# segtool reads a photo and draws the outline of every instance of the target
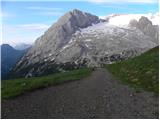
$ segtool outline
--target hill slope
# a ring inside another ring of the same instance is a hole
[[[1,44],[1,66],[2,64],[1,68],[2,66],[1,73],[2,79],[4,79],[8,77],[6,76],[14,65],[19,61],[17,60],[21,60],[20,59],[26,52],[26,50],[17,50],[12,47],[11,46],[7,44],[3,44],[2,46]]]
[[[149,91],[153,91],[154,93],[158,94],[159,90],[159,82],[158,78],[159,72],[159,47],[156,47],[139,56],[132,59],[131,59],[124,61],[113,64],[107,65],[107,69],[108,69],[124,83],[128,84],[136,88],[140,88],[145,89]]]
[[[26,79],[24,78],[19,79],[9,80],[2,81],[2,99],[7,98],[14,97],[22,94],[26,92],[27,91],[31,91],[35,89],[42,88],[52,85],[59,84],[68,81],[78,80],[83,78],[89,76],[92,71],[91,69],[80,69],[78,70],[77,70],[66,72],[54,74],[46,76],[40,77],[34,77]]]

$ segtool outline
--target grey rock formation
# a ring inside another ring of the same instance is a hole
[[[29,58],[29,63],[25,64],[25,66],[31,64],[33,64],[42,60],[43,60],[51,55],[56,55],[56,54],[62,47],[68,43],[73,33],[80,28],[84,28],[96,23],[100,22],[99,18],[90,14],[81,12],[81,11],[75,9],[75,10],[72,11],[67,13],[58,20],[59,21],[50,27],[46,32],[44,32],[46,33],[36,40],[35,44],[32,48],[26,55],[24,58],[24,59]],[[51,54],[48,54],[49,53]]]
[[[28,52],[21,60],[13,70],[14,71],[20,71],[31,65],[34,65],[38,63],[42,63],[45,61],[46,63],[46,59],[51,57],[52,56],[56,56],[62,47],[68,43],[70,39],[72,34],[76,32],[76,30],[80,29],[81,28],[85,28],[92,25],[93,24],[99,23],[101,20],[96,16],[92,15],[88,13],[82,12],[76,9],[75,9],[72,11],[67,13],[63,16],[54,24],[40,37],[38,38],[33,46]]]
[[[24,77],[36,76],[72,69],[74,69],[85,66],[92,67],[97,67],[117,61],[127,59],[138,55],[156,46],[155,39],[152,35],[148,34],[150,27],[141,29],[141,28],[132,27],[122,28],[116,26],[110,25],[104,20],[99,19],[98,17],[75,9],[75,10],[67,13],[63,16],[53,25],[40,37],[36,41],[32,48],[28,52],[19,62],[16,66],[12,71],[12,76],[26,76]],[[151,24],[148,22],[147,20],[147,24]],[[141,19],[139,22],[141,23]],[[142,21],[143,24],[143,18]]]
[[[159,26],[157,25],[152,25],[152,22],[150,21],[149,20],[147,17],[141,17],[139,21],[133,20],[130,22],[130,25],[139,29],[145,34],[155,39],[154,40],[153,42],[157,43],[158,45],[159,39]]]

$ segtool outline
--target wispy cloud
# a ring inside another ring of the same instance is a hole
[[[45,7],[35,6],[31,6],[26,9],[35,10],[45,10],[49,11],[48,10],[50,11],[55,10],[53,11],[58,10],[60,11],[64,9],[60,8],[53,8]]]
[[[44,1],[50,1],[55,2],[56,1],[65,2],[63,1],[68,2],[73,1],[71,2],[75,1],[73,2],[83,1],[97,3],[118,3],[116,2],[121,3],[158,3],[158,0],[38,0],[37,2]],[[25,0],[2,0],[5,1],[27,1]],[[37,1],[32,0],[28,0],[28,1],[32,1],[36,2]]]
[[[120,3],[158,3],[158,0],[86,0],[86,1],[96,3],[117,3],[115,4]],[[84,0],[84,1],[85,1],[85,0]]]
[[[38,15],[49,16],[60,16],[64,14],[63,12],[55,11],[47,11],[49,12],[45,11],[47,12],[39,12]]]
[[[32,24],[28,24],[18,25],[16,26],[27,30],[45,30],[49,28],[49,25],[44,24],[40,24],[34,23]]]
[[[2,27],[2,43],[6,43],[12,45],[23,42],[23,43],[27,43],[31,44],[40,36],[48,29],[50,25],[38,23],[34,23],[30,24],[23,24],[17,25],[3,24]]]
[[[16,16],[15,15],[1,11],[0,14],[0,18],[8,18]]]
[[[31,7],[27,7],[27,9],[36,11],[37,16],[38,15],[49,16],[60,16],[64,14],[63,9],[61,8],[54,8],[39,6],[29,6]]]

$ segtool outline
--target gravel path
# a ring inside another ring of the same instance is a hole
[[[13,99],[2,101],[1,108],[2,106],[2,118],[109,118],[151,118],[158,118],[158,113],[159,115],[158,108],[159,104],[158,103],[158,97],[156,97],[151,93],[142,91],[140,92],[135,92],[135,90],[119,83],[115,80],[114,80],[108,71],[102,68],[100,68],[93,72],[91,76],[82,80],[67,83],[42,89],[31,92]]]

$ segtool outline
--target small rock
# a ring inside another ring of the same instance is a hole
[[[22,83],[22,86],[25,86],[26,84],[27,83]]]
[[[103,95],[103,98],[107,98],[107,96],[105,95]]]
[[[139,81],[137,80],[139,79],[133,79],[130,81],[135,82]]]
[[[135,95],[132,93],[131,92],[130,97],[133,97]]]
[[[92,115],[91,113],[90,118],[95,118],[96,117],[93,113]]]

